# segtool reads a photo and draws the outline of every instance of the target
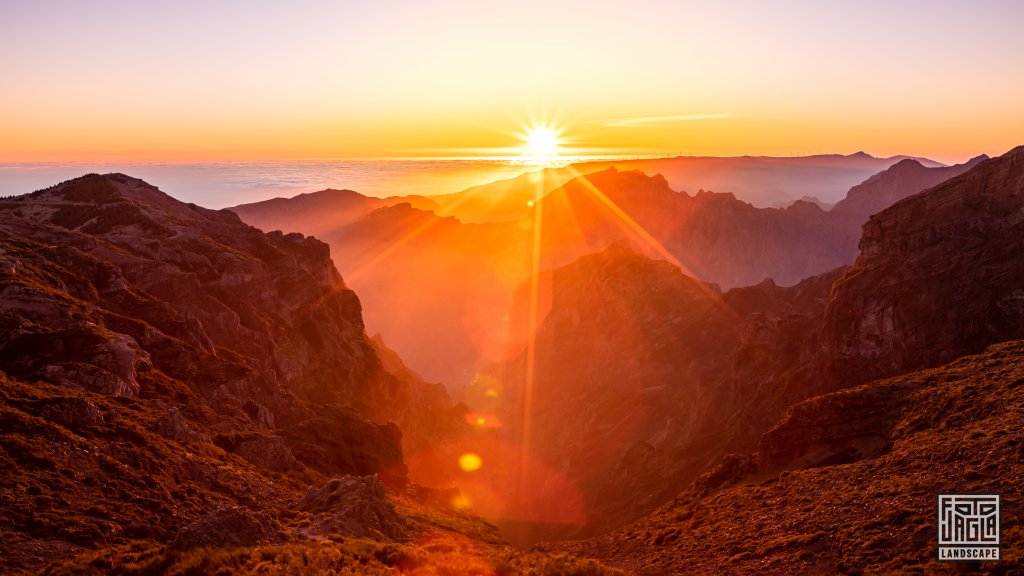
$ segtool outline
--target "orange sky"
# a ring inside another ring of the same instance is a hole
[[[1010,1],[825,3],[821,2],[626,2],[330,1],[289,4],[269,2],[26,2],[0,9],[0,161],[93,160],[208,160],[483,155],[513,152],[523,125],[545,118],[562,129],[570,152],[737,155],[868,151],[879,156],[903,153],[956,161],[979,153],[998,154],[1024,141],[1024,37],[1016,28],[1024,19],[1024,4]]]

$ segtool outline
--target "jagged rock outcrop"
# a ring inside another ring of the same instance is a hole
[[[231,451],[253,464],[267,469],[279,472],[285,472],[299,468],[299,463],[283,438],[275,435],[254,435],[236,442]],[[321,469],[325,468],[320,464]]]
[[[229,548],[265,544],[283,540],[281,533],[284,528],[267,512],[256,512],[240,507],[229,507],[215,511],[212,515],[181,529],[171,544],[171,548],[188,549],[201,547],[220,548]]]
[[[809,399],[792,406],[781,421],[761,437],[758,453],[757,468],[762,473],[790,469],[848,463],[877,455],[889,449],[891,430],[898,417],[906,410],[909,397],[918,387],[916,382],[895,382],[872,385],[866,388],[855,388]]]
[[[345,476],[333,479],[319,487],[310,487],[306,494],[296,502],[295,509],[309,513],[312,530],[324,536],[337,534],[378,539],[403,541],[408,538],[406,523],[386,496],[385,485],[375,476]]]
[[[189,424],[178,407],[175,406],[168,409],[155,421],[151,427],[153,431],[168,439],[180,442],[209,442],[209,439],[198,432]]]
[[[408,473],[401,449],[401,432],[394,423],[380,424],[371,421],[349,407],[338,405],[326,405],[319,410],[316,416],[283,431],[284,441],[297,458],[304,462],[317,462],[319,468],[332,475],[349,474],[359,475],[378,474],[383,480],[394,485],[403,485]]]
[[[992,342],[1024,336],[1024,265],[1020,258],[1024,244],[1024,147],[979,164],[973,169],[934,188],[901,201],[871,218],[865,226],[857,262],[837,283],[826,313],[822,343],[834,377],[845,384],[931,366],[980,350]]]
[[[44,418],[72,430],[77,430],[102,424],[104,420],[103,415],[95,405],[87,399],[73,396],[48,399],[41,402],[40,415]]]

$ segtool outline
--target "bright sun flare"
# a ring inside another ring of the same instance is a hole
[[[528,131],[525,137],[524,154],[539,159],[548,159],[559,155],[559,135],[555,130],[545,127],[534,127]]]

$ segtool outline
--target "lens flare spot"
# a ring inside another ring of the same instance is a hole
[[[495,414],[481,414],[477,412],[469,412],[466,416],[466,421],[469,425],[478,427],[479,428],[500,428],[502,425],[502,421]]]
[[[461,469],[466,472],[473,472],[479,470],[482,465],[482,459],[477,454],[471,453],[466,453],[459,457],[458,464]]]
[[[497,428],[501,426],[501,422],[497,416],[492,414],[472,413],[467,413],[465,416],[467,423],[478,428]]]
[[[455,509],[461,511],[469,509],[471,507],[472,503],[470,498],[464,494],[459,493],[452,497],[450,501],[451,506]]]
[[[485,396],[488,398],[497,398],[499,394],[498,393],[497,389],[493,388],[488,388],[485,392]]]

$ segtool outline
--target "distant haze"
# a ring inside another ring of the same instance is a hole
[[[218,208],[279,197],[288,197],[329,188],[352,189],[369,196],[418,195],[449,193],[502,178],[517,175],[530,168],[494,160],[367,161],[304,162],[196,163],[165,164],[143,163],[56,163],[0,164],[0,196],[28,193],[90,172],[101,173],[121,172],[146,180],[177,199],[211,208]]]

